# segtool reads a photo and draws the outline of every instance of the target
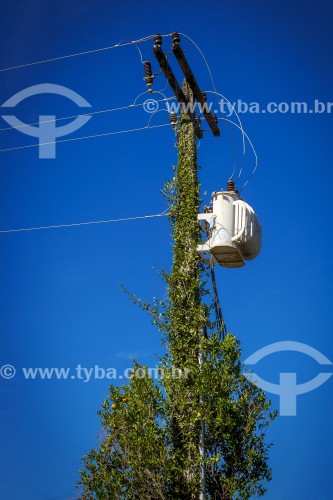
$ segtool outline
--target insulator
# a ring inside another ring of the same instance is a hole
[[[157,46],[161,46],[162,44],[162,36],[160,34],[156,34],[154,38],[154,44]]]
[[[173,44],[179,44],[180,42],[180,38],[179,33],[175,32],[173,33],[172,34],[172,40]]]
[[[151,63],[149,61],[145,61],[144,64],[144,69],[145,75],[146,77],[150,77],[152,76],[152,72]]]
[[[207,96],[206,92],[201,92],[202,98],[204,101],[205,103],[207,100]]]
[[[171,124],[173,128],[177,125],[178,121],[177,114],[173,112],[171,113],[170,114],[170,124]]]
[[[232,178],[230,177],[227,183],[227,190],[229,191],[233,191],[237,193],[238,193],[238,191],[234,182]]]
[[[145,61],[144,64],[144,72],[145,74],[144,79],[148,88],[148,92],[151,93],[153,92],[152,87],[153,82],[153,78],[151,64],[149,61]]]

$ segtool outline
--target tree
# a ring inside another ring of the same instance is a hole
[[[271,479],[271,470],[268,465],[269,444],[265,441],[266,429],[276,414],[269,411],[270,405],[263,392],[244,375],[239,341],[230,333],[222,338],[217,322],[212,320],[212,307],[205,305],[209,292],[205,284],[206,269],[196,249],[201,240],[200,228],[196,219],[200,203],[196,142],[193,125],[187,114],[182,112],[178,137],[178,164],[172,181],[167,183],[165,191],[169,203],[173,243],[173,261],[171,274],[163,273],[167,290],[166,299],[149,304],[132,295],[132,299],[151,315],[153,323],[161,331],[165,352],[157,366],[160,377],[154,380],[149,374],[147,367],[135,363],[129,384],[118,387],[110,386],[110,392],[99,413],[104,434],[99,446],[84,457],[79,485],[83,488],[81,499],[194,500],[198,499],[201,486],[201,466],[205,468],[207,499],[221,499],[248,498],[266,493],[265,483]],[[203,420],[205,439],[205,458],[200,454],[199,441]],[[182,89],[192,102],[193,96],[185,81]]]

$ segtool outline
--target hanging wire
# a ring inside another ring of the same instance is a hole
[[[256,163],[254,168],[250,175],[240,190],[240,191],[245,188],[249,181],[253,176],[256,171],[258,164],[258,158],[254,148],[248,136],[244,131],[241,120],[238,115],[230,101],[224,96],[218,92],[215,83],[211,69],[207,60],[202,50],[196,42],[192,38],[187,35],[183,33],[178,33],[189,40],[196,48],[200,54],[203,59],[210,77],[214,91],[217,97],[219,95],[228,102],[236,116],[239,122],[239,126],[230,120],[222,117],[222,121],[230,123],[236,126],[240,129],[242,133],[243,143],[243,157],[245,154],[245,143],[244,136],[246,137],[250,144],[256,158]],[[234,155],[234,168],[232,173],[232,177],[234,175],[236,168],[237,161],[236,160],[236,156],[235,147],[231,132],[229,127],[227,125],[227,129],[231,142]],[[238,180],[242,172],[242,168],[241,168],[238,175]],[[217,101],[219,105],[218,97]]]
[[[234,107],[230,101],[222,94],[214,90],[214,92],[210,91],[205,91],[207,95],[207,93],[213,93],[216,95],[218,95],[227,102],[229,106],[230,106],[238,121],[242,132],[242,137],[243,153],[243,157],[245,156],[246,152],[246,145],[245,141],[244,130],[241,119],[240,118]],[[236,166],[234,164],[234,169],[231,175],[231,177],[233,177],[235,173],[235,168]],[[241,174],[242,169],[241,167],[240,172]],[[239,173],[238,178],[241,177]]]
[[[202,50],[199,46],[192,38],[187,35],[183,33],[178,34],[186,38],[193,44],[200,54],[206,66],[214,91],[216,95],[218,107],[220,103],[217,96],[218,94],[217,90],[211,69],[207,60]],[[235,145],[233,137],[229,126],[226,123],[226,127],[228,135],[230,140],[234,158],[234,170],[236,169],[237,163],[237,157]]]
[[[163,212],[159,214],[140,216],[124,218],[104,220],[75,223],[55,225],[35,227],[14,229],[0,230],[0,233],[12,233],[33,231],[37,231],[47,229],[65,228],[82,226],[87,225],[95,225],[100,224],[120,222],[127,221],[142,219],[146,219],[167,216],[170,214],[166,213],[168,209]]]
[[[163,112],[169,113],[167,109],[159,109],[155,111],[150,115],[150,117],[148,123],[148,127],[150,127],[150,124],[153,117],[157,114]]]
[[[126,133],[130,133],[140,131],[170,126],[170,123],[165,124],[153,125],[152,126],[148,125],[138,128],[126,130],[116,131],[98,134],[87,136],[83,136],[72,138],[53,141],[42,143],[33,144],[11,148],[4,149],[0,149],[0,153],[35,147],[46,146],[46,145],[57,144],[65,142],[71,142],[81,140],[89,139],[114,135],[118,135]]]
[[[220,302],[216,283],[215,273],[213,259],[211,254],[210,259],[210,265],[209,263],[210,269],[211,277],[213,293],[214,294],[213,305],[214,306],[218,330],[221,334],[222,339],[224,339],[227,333],[226,325],[223,316]]]
[[[166,97],[162,92],[163,91],[157,91],[157,90],[152,93],[156,94],[157,93],[163,95],[164,99],[160,100],[155,100],[157,103],[170,100],[174,100],[177,98],[174,96],[170,97]],[[144,103],[140,104],[136,104],[136,101],[142,96],[150,92],[147,90],[145,90],[145,91],[141,93],[135,98],[133,106],[143,106]],[[151,93],[150,95],[152,95]]]
[[[227,332],[226,325],[224,320],[221,306],[218,293],[216,282],[214,266],[214,256],[210,253],[209,261],[209,265],[212,285],[213,295],[213,306],[215,311],[215,315],[218,333],[220,334],[222,339],[224,339]],[[211,236],[211,229],[207,221],[203,221],[203,224],[200,226],[203,232],[205,233],[209,240]],[[203,261],[207,263],[207,259]]]
[[[196,48],[198,50],[204,61],[210,77],[215,93],[217,93],[217,91],[215,83],[213,77],[212,72],[209,65],[207,60],[203,52],[199,46],[194,41],[194,40],[187,35],[183,33],[179,33],[179,35],[183,36],[189,40]]]
[[[242,123],[238,113],[236,111],[234,107],[230,101],[222,94],[214,90],[214,92],[212,91],[204,91],[207,93],[213,93],[220,96],[220,97],[226,101],[231,108],[233,112],[236,116],[240,126],[240,128],[242,132],[244,131]],[[244,135],[243,138],[243,154],[245,154],[245,144]]]
[[[48,59],[36,61],[29,63],[8,67],[0,69],[0,73],[22,68],[48,63],[60,60],[67,59],[100,52],[122,47],[134,44],[142,43],[154,38],[155,35],[149,35],[149,36],[136,40],[125,42],[120,42],[114,45],[76,53],[60,56],[55,57]],[[163,34],[162,37],[172,36],[170,34]]]
[[[231,120],[224,118],[219,118],[222,120],[227,121],[239,129],[242,130],[251,147],[255,157],[255,164],[254,168],[249,176],[243,185],[239,190],[240,193],[245,187],[256,172],[258,165],[258,157],[255,149],[249,137],[243,129],[238,125]]]
[[[143,64],[144,64],[143,56],[141,51],[139,47],[137,47],[139,46],[135,44],[135,46],[137,49],[139,53],[142,65]]]
[[[167,89],[169,85],[168,80],[165,85],[162,89],[158,90],[154,90],[153,93],[161,93],[163,96],[163,92]],[[156,76],[160,76],[161,72],[157,74],[156,75]]]
[[[71,119],[77,118],[83,116],[91,116],[105,113],[109,113],[142,106],[145,104],[143,103],[136,104],[137,99],[143,94],[140,94],[135,100],[133,104],[125,106],[102,110],[88,112],[70,116],[62,117],[30,123],[25,123],[21,125],[2,128],[0,128],[0,132],[14,129],[18,129],[30,126],[43,124],[44,123],[56,122]],[[168,98],[164,96],[164,99],[156,100],[156,103],[159,103],[175,99],[174,96]]]

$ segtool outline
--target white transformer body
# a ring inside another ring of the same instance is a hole
[[[217,263],[225,267],[232,268],[241,267],[245,265],[244,260],[253,260],[259,253],[261,248],[262,238],[262,232],[260,223],[253,209],[245,202],[241,199],[237,191],[223,191],[213,193],[212,198],[212,213],[198,214],[198,220],[206,220],[210,226],[210,238],[203,244],[198,246],[198,251],[210,253],[215,259]]]

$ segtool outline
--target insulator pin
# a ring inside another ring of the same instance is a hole
[[[162,44],[162,36],[160,34],[156,34],[154,38],[154,44],[157,46],[161,46]]]
[[[179,44],[180,42],[180,37],[179,33],[175,32],[173,33],[172,34],[172,40],[173,44]]]
[[[152,76],[152,72],[151,63],[149,61],[145,61],[144,64],[144,68],[145,76],[147,77]]]
[[[151,93],[153,92],[152,88],[153,82],[153,78],[151,64],[149,61],[145,61],[144,64],[144,72],[145,74],[144,79],[148,88],[148,92]]]
[[[178,122],[178,118],[176,113],[172,112],[171,114],[170,112],[170,123],[174,129],[177,126]]]
[[[232,178],[233,177],[230,177],[227,183],[227,190],[229,191],[233,191],[237,193],[238,193],[238,191],[236,187],[235,183]]]

